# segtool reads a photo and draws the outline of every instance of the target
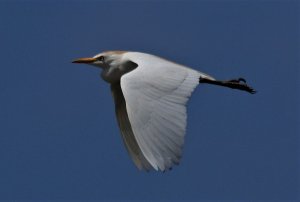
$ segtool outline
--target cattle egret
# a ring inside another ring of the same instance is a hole
[[[186,104],[193,91],[199,83],[204,83],[217,85],[246,91],[252,94],[256,91],[248,86],[244,78],[235,79],[224,81],[217,80],[207,74],[150,54],[137,52],[117,51],[107,51],[90,58],[79,58],[72,63],[82,63],[92,65],[102,69],[101,77],[110,84],[112,93],[115,103],[115,109],[118,123],[122,136],[123,140],[128,152],[136,166],[141,170],[149,170],[153,169],[163,171],[171,169],[174,164],[179,164],[182,152],[187,121]]]

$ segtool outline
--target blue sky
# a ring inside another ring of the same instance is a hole
[[[299,19],[299,3],[295,1],[165,1],[125,1],[50,1],[46,2],[32,1],[0,1],[0,55],[1,59],[0,80],[0,199],[7,199],[173,199],[192,200],[227,199],[296,199],[299,195]],[[188,123],[186,140],[181,164],[168,173],[140,172],[135,168],[123,145],[117,125],[109,85],[100,79],[98,69],[69,63],[75,58],[94,55],[105,50],[132,50],[155,54],[194,68],[221,79],[229,79],[242,76],[259,92],[254,95],[239,91],[206,85],[199,85],[188,105]]]

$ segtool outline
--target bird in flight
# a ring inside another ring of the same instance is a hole
[[[199,83],[203,83],[217,85],[245,91],[254,94],[256,91],[246,84],[245,79],[241,78],[228,80],[224,81],[218,80],[209,75],[165,59],[149,54],[139,52],[119,51],[106,51],[89,58],[81,58],[73,61],[73,63],[79,63],[91,65],[102,69],[101,77],[110,84],[115,104],[115,110],[119,127],[123,141],[130,156],[137,167],[141,170],[149,170],[153,169],[163,171],[171,169],[173,165],[179,164],[182,153],[182,149],[186,130],[187,120],[186,104],[192,93]]]

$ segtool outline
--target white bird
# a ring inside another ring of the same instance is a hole
[[[83,63],[95,66],[103,70],[101,75],[103,79],[111,85],[111,89],[115,104],[115,109],[118,122],[124,143],[135,165],[141,170],[150,170],[152,169],[164,171],[172,168],[173,164],[179,164],[182,153],[182,148],[186,129],[187,121],[186,104],[192,93],[199,83],[208,83],[246,91],[250,93],[255,93],[255,90],[248,86],[243,78],[225,81],[219,81],[206,74],[156,56],[149,54],[137,52],[119,51],[107,51],[90,58],[79,58],[72,63]]]

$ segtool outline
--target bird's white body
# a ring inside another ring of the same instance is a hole
[[[115,103],[116,113],[123,140],[131,157],[138,168],[148,170],[152,169],[164,171],[171,168],[174,164],[178,164],[181,158],[187,122],[186,105],[188,100],[192,93],[199,83],[199,79],[205,79],[209,81],[218,82],[213,78],[206,74],[150,54],[136,52],[112,51],[98,54],[92,58],[83,58],[73,62],[80,63],[88,63],[102,68],[103,70],[101,75],[103,79],[111,84],[111,88]]]

